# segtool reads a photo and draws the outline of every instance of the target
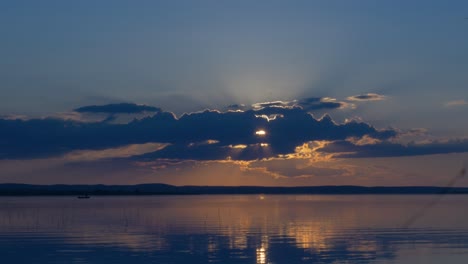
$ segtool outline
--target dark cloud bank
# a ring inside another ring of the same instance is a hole
[[[303,99],[299,100],[287,101],[278,101],[259,103],[253,104],[252,107],[255,110],[274,108],[292,108],[296,107],[301,108],[307,112],[310,112],[320,110],[332,110],[346,107],[348,104],[344,102],[340,102],[333,98],[310,97]],[[231,105],[234,106],[239,106],[237,105]]]
[[[102,113],[115,114],[126,113],[131,114],[147,112],[160,112],[161,110],[160,108],[146,105],[140,105],[129,103],[117,103],[119,104],[96,105],[86,106],[80,107],[74,110],[75,112],[84,113]]]
[[[338,125],[327,115],[318,120],[308,112],[313,108],[336,108],[340,106],[317,98],[307,98],[294,104],[279,102],[259,104],[251,110],[219,112],[214,110],[185,114],[178,118],[173,113],[161,111],[158,107],[129,104],[118,104],[82,107],[75,111],[116,114],[121,113],[138,113],[144,111],[154,111],[154,115],[124,124],[112,124],[104,121],[92,123],[50,118],[25,120],[14,120],[0,119],[0,159],[22,159],[58,156],[74,150],[95,150],[153,142],[171,144],[161,150],[134,157],[139,160],[166,159],[217,160],[229,158],[236,160],[251,160],[293,153],[296,147],[313,140],[327,140],[333,142],[318,151],[330,153],[345,152],[353,152],[341,156],[345,157],[394,156],[417,155],[468,151],[468,141],[458,142],[441,143],[425,146],[404,146],[386,141],[397,136],[398,132],[391,129],[379,130],[366,123],[354,121]],[[379,144],[367,145],[355,145],[345,139],[352,138],[361,138],[365,136],[378,140]],[[256,135],[259,130],[267,131],[265,135]]]
[[[374,144],[360,145],[353,144],[352,142],[340,140],[334,142],[319,150],[319,151],[329,153],[344,153],[336,155],[339,157],[348,158],[379,157],[411,156],[450,153],[460,153],[468,151],[468,140],[459,139],[457,140],[452,140],[444,142],[439,142],[435,141],[430,143],[420,144],[413,143],[406,145],[388,142],[382,142]]]
[[[385,100],[386,98],[386,96],[374,93],[365,93],[367,94],[356,95],[348,97],[347,99],[351,101],[378,101]]]
[[[264,106],[256,110],[219,112],[209,111],[185,114],[178,119],[170,112],[157,111],[153,116],[123,124],[111,124],[104,122],[89,123],[51,118],[26,120],[0,120],[0,158],[5,159],[48,157],[80,149],[101,149],[126,145],[152,142],[171,143],[169,147],[157,152],[148,154],[144,157],[159,158],[223,159],[238,152],[237,159],[252,159],[275,156],[294,152],[295,147],[311,140],[343,140],[349,137],[360,137],[366,135],[376,138],[385,139],[395,136],[397,132],[390,130],[380,131],[367,124],[354,122],[343,124],[335,124],[328,115],[318,121],[304,109],[299,107]],[[133,106],[120,104],[79,108],[78,111],[111,112],[128,112]],[[259,143],[268,143],[270,147],[259,150]],[[255,135],[257,130],[266,130],[266,136]],[[263,115],[277,115],[276,119],[270,121]],[[248,146],[243,149],[231,148],[240,144]]]

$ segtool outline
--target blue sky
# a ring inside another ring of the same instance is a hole
[[[343,140],[347,142],[334,141],[317,153],[328,153],[332,150],[358,151],[360,157],[380,153],[377,159],[389,156],[384,151],[408,151],[402,147],[410,141],[418,145],[408,152],[413,154],[450,155],[457,144],[456,155],[464,156],[468,125],[462,118],[468,114],[468,2],[462,1],[150,1],[4,1],[0,2],[0,117],[5,120],[54,117],[65,122],[102,122],[125,124],[136,118],[152,116],[159,111],[125,112],[87,112],[73,111],[84,106],[132,103],[158,107],[179,117],[183,114],[208,109],[224,112],[236,105],[240,111],[258,111],[254,104],[264,102],[282,102],[281,107],[299,107],[318,119],[327,112],[338,125],[353,119],[377,129],[394,131],[398,136],[391,138],[377,138],[377,144],[387,144],[381,149],[357,146],[375,144],[375,134],[355,134],[342,138],[318,138],[311,135],[293,140],[289,150],[316,140]],[[100,157],[122,157],[108,153],[139,149],[134,156],[142,155],[149,146],[166,151],[154,156],[156,160],[167,159],[171,150],[181,146],[180,137],[164,140],[157,138],[119,139],[115,142],[94,144],[87,142],[77,147],[71,147],[67,132],[49,137],[50,145],[40,143],[29,135],[27,139],[11,136],[20,133],[5,130],[10,123],[5,121],[0,166],[12,169],[11,158],[54,166],[51,160],[88,151]],[[25,153],[53,153],[60,156],[12,154],[26,141],[30,144]],[[28,181],[29,173],[18,174],[13,171],[3,181]],[[222,166],[223,171],[234,164],[243,173],[261,173],[250,164],[249,170],[236,163]],[[274,151],[267,155],[257,155],[258,159],[266,158],[285,159],[286,152]],[[437,159],[462,164],[463,157],[451,158],[446,156]],[[24,121],[25,125],[15,129],[41,129],[44,124],[34,126]],[[353,168],[359,167],[355,158],[341,154],[334,157],[349,158]],[[319,169],[338,170],[336,163],[323,165]],[[278,132],[290,131],[290,127],[272,126]],[[221,146],[240,144],[242,140],[236,139]],[[355,96],[371,94],[366,100],[356,100]],[[220,139],[201,136],[200,141]],[[43,173],[49,175],[58,174],[57,170]],[[245,144],[262,143],[248,139]],[[57,137],[65,138],[59,145]],[[288,113],[283,120],[293,117]],[[282,176],[289,173],[282,170]]]

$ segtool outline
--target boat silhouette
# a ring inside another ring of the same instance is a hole
[[[88,195],[81,195],[76,198],[80,199],[88,199],[91,197]]]

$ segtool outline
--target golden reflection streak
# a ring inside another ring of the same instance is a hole
[[[266,264],[266,249],[262,247],[256,249],[257,262],[255,263],[260,264]]]
[[[314,217],[303,211],[292,218],[288,213],[288,208],[284,202],[277,199],[263,196],[242,196],[238,197],[229,197],[229,200],[215,201],[209,199],[189,200],[193,197],[183,197],[175,201],[163,197],[156,199],[167,206],[154,210],[147,210],[139,205],[137,199],[121,208],[114,208],[100,209],[99,218],[106,221],[86,222],[80,222],[79,218],[87,219],[94,216],[94,211],[87,208],[78,207],[73,210],[66,209],[59,215],[46,209],[42,210],[32,219],[22,219],[18,213],[0,212],[0,230],[11,230],[15,227],[39,226],[42,230],[57,229],[56,221],[63,222],[70,235],[69,240],[78,243],[117,243],[133,250],[156,250],[168,247],[169,243],[164,236],[170,232],[214,234],[216,236],[226,236],[229,240],[229,248],[242,250],[248,248],[248,236],[254,232],[261,236],[261,241],[257,247],[257,263],[267,263],[268,258],[269,238],[266,234],[274,233],[283,236],[294,238],[298,247],[315,251],[324,250],[331,246],[328,240],[331,235],[336,232],[334,222],[317,219],[310,220]],[[214,252],[220,247],[215,239],[210,239],[207,251]],[[186,223],[203,223],[204,228],[196,229]],[[118,232],[102,232],[102,222],[106,222],[106,228]],[[320,210],[322,204],[319,200],[313,203]],[[338,215],[354,216],[341,210]],[[51,222],[51,215],[54,216]],[[171,223],[168,230],[168,223]],[[79,232],[80,236],[76,237]]]
[[[264,235],[263,235],[261,239],[261,245],[256,250],[256,256],[257,264],[266,264],[267,262],[267,253],[269,241],[268,236]]]
[[[295,223],[287,226],[285,233],[286,235],[295,239],[297,247],[308,250],[317,251],[322,251],[328,249],[330,246],[327,240],[327,234],[333,230],[333,225],[326,222],[322,222],[318,223],[314,222],[310,222],[308,223],[299,224]]]

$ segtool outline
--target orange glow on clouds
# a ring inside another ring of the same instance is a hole
[[[266,131],[262,130],[259,130],[254,133],[257,135],[262,136],[266,135]]]
[[[231,145],[228,147],[238,149],[243,149],[247,148],[247,145],[243,144],[239,144],[237,145]]]

